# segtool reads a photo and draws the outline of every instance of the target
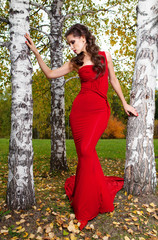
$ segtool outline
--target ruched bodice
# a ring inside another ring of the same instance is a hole
[[[80,77],[81,83],[81,92],[85,91],[86,90],[90,90],[95,92],[102,96],[102,97],[106,99],[108,88],[108,72],[107,59],[105,53],[105,52],[100,51],[99,54],[105,57],[105,63],[106,67],[105,72],[102,76],[101,73],[97,79],[96,78],[96,72],[93,71],[93,65],[86,65],[79,68],[78,73]]]

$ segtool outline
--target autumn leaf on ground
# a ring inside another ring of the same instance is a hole
[[[69,223],[68,228],[67,228],[69,232],[78,233],[79,233],[79,231],[78,226],[73,223],[73,221],[72,219]]]

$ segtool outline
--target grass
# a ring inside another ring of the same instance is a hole
[[[84,230],[77,233],[73,230],[70,232],[68,227],[71,221],[73,211],[67,198],[65,195],[64,186],[66,178],[75,173],[77,164],[77,157],[73,140],[67,140],[66,144],[67,152],[67,159],[69,168],[68,172],[53,173],[50,177],[49,172],[50,150],[50,140],[33,140],[34,156],[34,175],[35,189],[37,205],[27,211],[14,211],[8,210],[5,201],[7,181],[7,167],[8,169],[7,163],[9,144],[9,139],[0,139],[0,219],[0,240],[15,239],[61,239],[70,240],[82,239],[86,240],[95,239],[104,239],[121,240],[129,239],[132,240],[157,239],[156,237],[158,230],[157,217],[158,191],[153,195],[140,197],[128,196],[124,190],[122,190],[116,195],[114,203],[115,207],[115,211],[111,213],[100,214],[88,224]],[[100,139],[96,147],[105,176],[106,175],[124,176],[124,172],[125,156],[126,142],[124,139],[118,140],[106,140]],[[155,150],[155,156],[158,156],[158,140],[154,140]],[[73,219],[74,229],[78,229],[76,220]],[[158,158],[156,158],[157,164],[158,167]]]
[[[116,159],[125,159],[126,144],[126,140],[124,139],[100,139],[98,143],[96,148],[99,158]],[[49,160],[50,156],[50,140],[34,139],[33,142],[34,153],[35,157],[41,158],[39,156],[44,155],[48,157]],[[74,141],[72,140],[66,140],[66,144],[67,158],[77,158]],[[8,155],[9,147],[9,140],[7,139],[0,139],[0,156],[4,155],[6,156]],[[158,139],[154,139],[154,144],[155,156],[158,157]]]

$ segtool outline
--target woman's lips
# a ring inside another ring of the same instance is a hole
[[[76,50],[73,51],[76,53]]]

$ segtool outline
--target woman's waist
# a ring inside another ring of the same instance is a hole
[[[98,90],[100,89],[85,86],[81,86],[80,94],[84,93],[91,92],[98,94],[98,95],[106,100],[107,100],[106,90],[105,92]]]

